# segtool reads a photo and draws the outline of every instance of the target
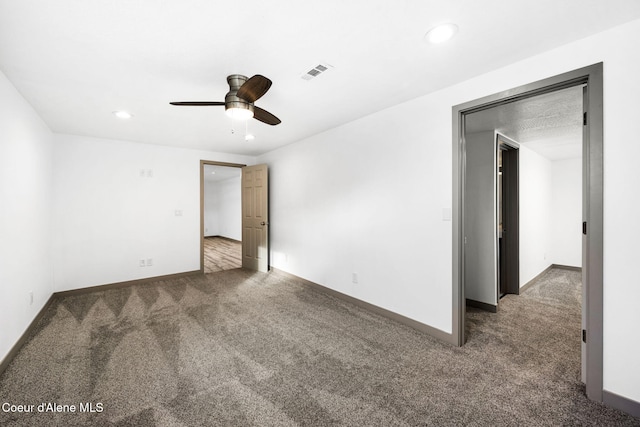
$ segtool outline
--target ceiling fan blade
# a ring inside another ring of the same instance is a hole
[[[205,101],[194,101],[192,102],[170,102],[171,105],[184,106],[224,106],[226,102]]]
[[[255,75],[247,80],[238,90],[236,96],[240,97],[250,103],[254,102],[263,96],[269,89],[272,84],[271,80],[261,75]]]
[[[265,110],[258,107],[254,105],[254,118],[264,123],[271,125],[277,125],[281,123],[281,120],[274,115]]]

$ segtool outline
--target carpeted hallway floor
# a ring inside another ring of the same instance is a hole
[[[0,426],[98,425],[103,426],[293,426],[297,425],[400,426],[524,426],[563,425],[638,426],[640,420],[586,399],[579,377],[580,361],[580,273],[553,269],[523,295],[505,297],[497,314],[469,310],[467,325],[468,343],[460,349],[440,342],[411,329],[314,290],[279,272],[264,274],[239,269],[57,299],[22,349],[0,378],[0,403],[35,405],[36,413],[0,413]],[[44,402],[66,405],[92,404],[103,412],[37,413],[37,405]]]

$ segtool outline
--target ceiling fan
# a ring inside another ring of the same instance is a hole
[[[170,102],[171,105],[186,106],[224,106],[226,112],[230,117],[238,119],[248,119],[252,117],[264,123],[271,125],[281,124],[281,120],[269,112],[254,105],[254,102],[263,96],[269,89],[272,84],[271,80],[261,75],[255,75],[249,79],[245,76],[237,74],[227,76],[227,81],[230,87],[230,91],[226,94],[224,102],[210,101],[202,101]]]

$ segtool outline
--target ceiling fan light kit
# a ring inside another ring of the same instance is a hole
[[[242,120],[248,120],[252,117],[264,123],[271,125],[276,125],[281,123],[280,119],[267,111],[255,106],[254,102],[263,96],[269,89],[272,83],[269,79],[261,75],[255,75],[249,79],[245,75],[233,74],[226,77],[230,88],[229,92],[226,94],[224,102],[212,101],[205,101],[171,102],[170,105],[187,106],[224,106],[227,115],[235,119]]]
[[[240,120],[248,120],[254,116],[254,110],[252,105],[245,103],[235,102],[231,102],[233,103],[228,103],[225,107],[227,115],[233,119]]]

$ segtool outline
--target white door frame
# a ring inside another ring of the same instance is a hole
[[[586,251],[586,265],[582,265],[585,282],[586,304],[582,307],[586,321],[586,393],[589,398],[599,402],[603,402],[603,64],[599,63],[455,106],[452,110],[453,138],[453,169],[452,230],[453,240],[452,267],[452,332],[451,341],[459,346],[464,345],[465,311],[464,280],[464,220],[463,216],[465,159],[464,121],[467,114],[534,96],[582,84],[587,84],[588,114],[584,143],[583,162],[584,180],[583,185],[587,208],[583,220],[587,222],[588,232],[584,241],[583,251]]]

